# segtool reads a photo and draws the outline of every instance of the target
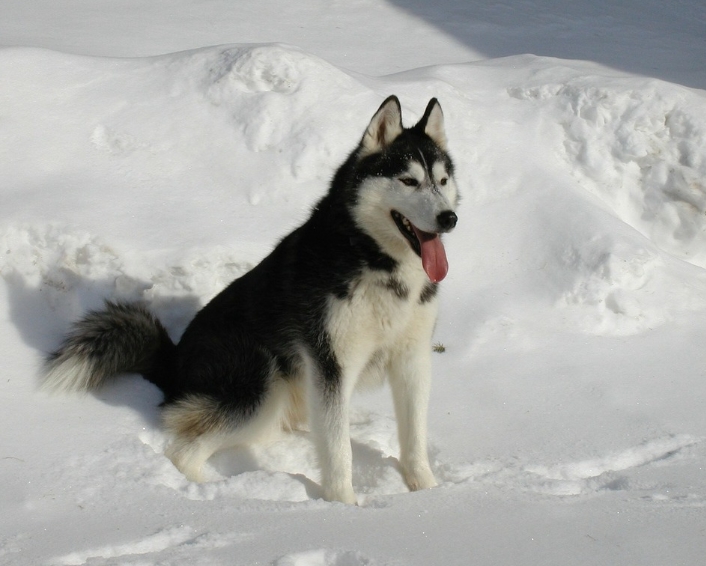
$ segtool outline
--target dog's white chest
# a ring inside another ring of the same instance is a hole
[[[348,298],[332,300],[327,327],[334,353],[342,366],[358,374],[376,358],[385,359],[416,344],[429,344],[436,316],[436,300],[426,301],[421,299],[426,282],[425,278],[409,277],[404,280],[393,276],[388,277],[372,272],[361,277],[351,289]]]

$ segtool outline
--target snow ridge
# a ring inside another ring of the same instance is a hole
[[[77,552],[58,558],[54,563],[63,566],[80,566],[96,558],[107,559],[123,558],[128,556],[149,554],[159,552],[174,546],[183,544],[192,537],[192,530],[188,527],[174,527],[159,532],[139,540],[121,545],[111,545],[99,548]]]

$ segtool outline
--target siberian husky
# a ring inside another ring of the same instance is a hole
[[[435,479],[428,460],[426,427],[431,368],[431,340],[437,313],[437,285],[447,275],[448,263],[440,235],[455,228],[458,198],[440,104],[433,98],[416,126],[403,128],[399,99],[390,95],[373,116],[360,142],[335,174],[328,191],[303,225],[285,237],[261,263],[227,287],[194,316],[177,345],[172,342],[162,324],[141,305],[107,302],[103,310],[91,312],[75,324],[59,350],[47,357],[44,386],[50,390],[90,391],[125,371],[140,373],[163,391],[162,423],[171,440],[166,454],[189,480],[201,481],[203,464],[215,451],[260,441],[274,428],[293,427],[308,418],[320,461],[323,498],[348,503],[356,503],[352,482],[352,454],[349,433],[349,400],[357,384],[389,381],[393,394],[401,452],[398,464],[410,490],[434,487]]]

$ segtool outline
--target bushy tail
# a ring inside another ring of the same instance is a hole
[[[46,372],[43,384],[44,389],[57,392],[85,392],[99,388],[109,379],[121,373],[140,373],[159,387],[164,388],[157,376],[165,373],[159,366],[169,361],[174,345],[162,324],[142,306],[137,304],[123,304],[106,301],[104,310],[90,312],[82,319],[76,322],[60,348],[48,357],[45,367]]]

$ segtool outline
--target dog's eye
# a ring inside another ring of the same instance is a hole
[[[444,177],[439,182],[439,183],[441,186],[445,186],[447,184],[448,180],[448,178]]]
[[[405,185],[411,187],[415,187],[419,185],[419,183],[416,179],[407,177],[398,179]]]

